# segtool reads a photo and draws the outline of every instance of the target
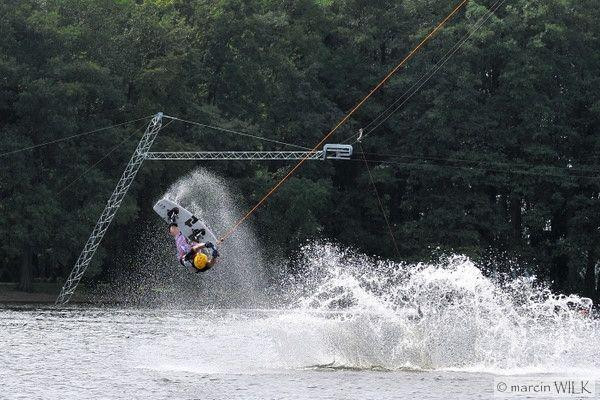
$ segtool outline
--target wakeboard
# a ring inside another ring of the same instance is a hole
[[[162,219],[168,223],[176,223],[183,235],[187,237],[190,241],[199,242],[212,242],[216,249],[217,247],[218,239],[211,230],[207,227],[205,223],[195,216],[190,211],[168,199],[161,199],[154,205],[153,209]]]

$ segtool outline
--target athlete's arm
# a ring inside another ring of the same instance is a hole
[[[206,244],[204,243],[199,243],[191,246],[192,250],[197,251],[201,249],[206,247]]]

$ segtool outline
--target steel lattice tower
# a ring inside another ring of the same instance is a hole
[[[55,304],[63,304],[67,303],[74,292],[90,263],[106,232],[144,160],[148,151],[153,143],[162,126],[163,113],[158,113],[152,118],[125,169],[95,226],[82,251],[78,258],[74,267],[62,288],[60,293]]]

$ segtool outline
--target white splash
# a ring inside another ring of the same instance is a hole
[[[194,286],[187,295],[176,293],[176,297],[197,300],[201,309],[223,306],[227,309],[181,321],[188,335],[198,336],[191,349],[185,340],[177,340],[181,347],[172,348],[170,342],[152,344],[168,350],[168,365],[184,368],[199,362],[217,371],[257,371],[305,368],[311,366],[333,368],[398,370],[402,369],[445,370],[502,373],[585,373],[600,377],[600,323],[582,314],[591,305],[581,297],[556,295],[533,277],[489,278],[468,258],[461,256],[450,257],[438,263],[400,264],[372,258],[329,243],[314,243],[301,249],[297,270],[306,271],[302,276],[291,277],[280,287],[281,305],[273,309],[256,309],[275,302],[263,301],[266,285],[264,267],[256,237],[246,223],[222,248],[223,261],[212,270],[200,276],[187,276]],[[193,212],[219,233],[232,225],[240,214],[226,182],[209,172],[199,169],[176,182],[165,195]],[[174,273],[178,280],[187,274]]]
[[[345,368],[422,369],[444,369],[486,371],[498,373],[582,371],[600,373],[600,327],[599,322],[581,314],[591,306],[587,300],[576,296],[556,296],[532,277],[498,280],[487,278],[467,257],[453,256],[438,264],[399,264],[370,258],[329,244],[305,246],[302,261],[309,270],[305,278],[288,285],[290,304],[288,313],[280,316],[281,322],[275,341],[280,352],[292,363]]]
[[[218,298],[222,304],[255,306],[262,301],[265,282],[263,263],[260,246],[247,224],[238,229],[220,248],[221,257],[213,269],[199,276],[197,280],[202,282],[203,288],[202,296],[208,302]],[[226,183],[218,176],[204,169],[200,168],[181,178],[171,186],[164,196],[194,213],[198,218],[202,219],[217,236],[233,225],[241,214],[238,210],[236,202]]]

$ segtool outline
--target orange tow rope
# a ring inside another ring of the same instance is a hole
[[[257,203],[225,233],[219,240],[220,243],[225,240],[251,215],[294,173],[311,155],[315,153],[320,146],[328,139],[332,136],[335,131],[341,126],[377,91],[409,60],[413,57],[415,53],[437,33],[446,23],[453,16],[457,13],[460,8],[468,2],[468,0],[462,0],[445,18],[441,20],[433,30],[415,47],[409,52],[407,56],[380,81],[368,94],[337,123],[334,128],[321,139],[286,175],[263,196],[258,203]]]

